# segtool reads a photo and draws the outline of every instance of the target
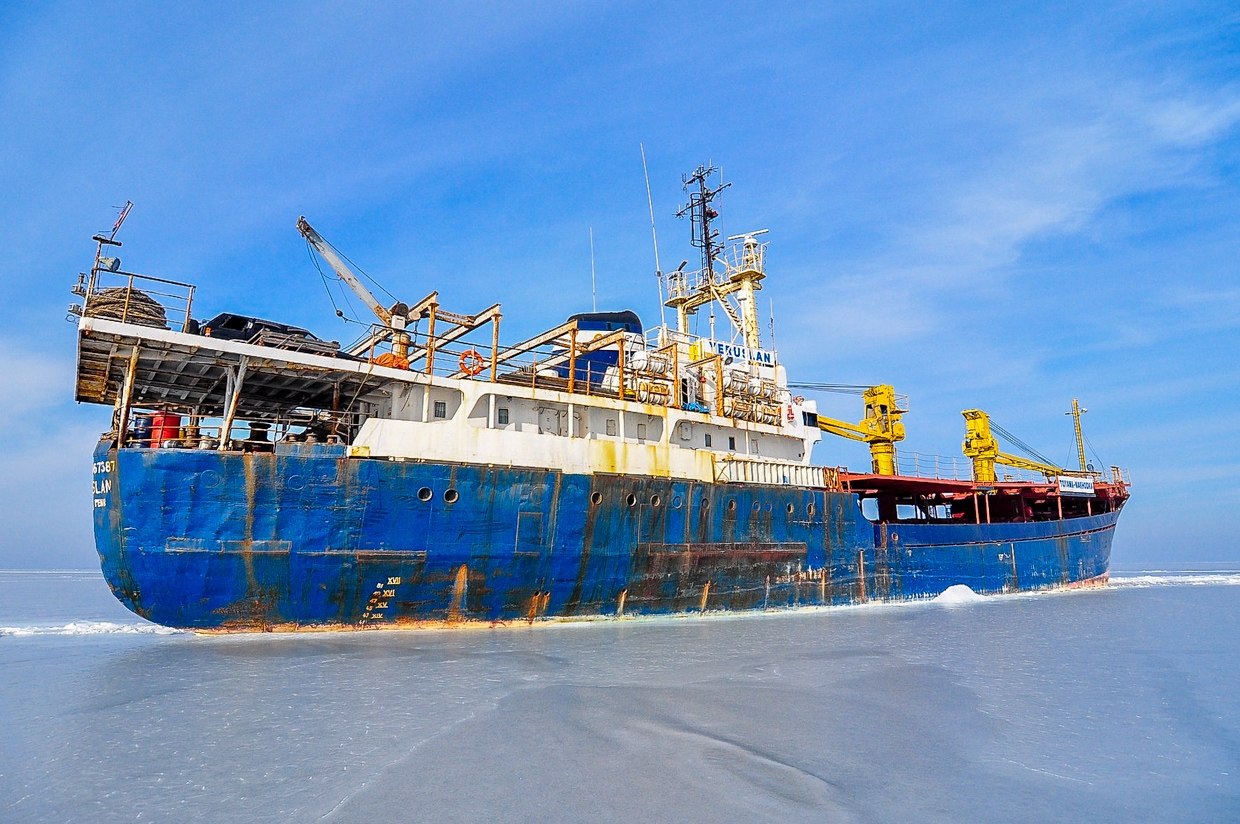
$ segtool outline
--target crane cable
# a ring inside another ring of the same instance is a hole
[[[1099,466],[1107,466],[1101,458],[1086,434],[1082,431],[1082,437],[1088,449],[1094,456],[1097,461]]]
[[[308,255],[313,265],[319,273],[324,286],[334,310],[337,316],[345,320],[344,314],[337,305],[333,294],[332,294],[328,280],[320,265],[311,245],[307,239],[306,244]]]
[[[787,388],[801,390],[827,392],[831,393],[862,396],[871,386],[837,384],[815,383],[789,383]]]
[[[323,238],[323,242],[352,267],[355,271],[360,273],[376,287],[395,302],[399,299],[389,291],[379,282],[354,262],[346,255],[329,241]]]
[[[1035,460],[1047,465],[1054,465],[1049,459],[1019,439],[1011,433],[996,423],[992,419],[990,422],[990,428],[999,435]]]
[[[325,238],[321,238],[323,242],[345,261],[357,272],[367,279],[370,283],[394,302],[398,302],[398,298],[388,290],[382,284],[354,262],[345,254]],[[327,280],[309,241],[306,240],[307,250],[312,261],[326,284]],[[349,305],[350,312],[355,311],[342,288],[342,294]],[[338,316],[343,317],[333,298],[332,302]],[[341,281],[340,276],[336,275],[334,280]],[[362,323],[360,321],[354,320],[354,322]]]
[[[342,279],[336,274],[332,279],[328,279],[320,264],[311,244],[307,240],[306,245],[308,253],[312,263],[320,275],[322,281],[336,315],[347,323],[354,323],[360,325],[367,326],[370,325],[356,318],[356,310],[343,287],[340,285],[341,298],[346,303],[348,310],[348,315],[338,307],[335,297],[330,287],[330,282],[334,280],[338,284],[342,283]]]

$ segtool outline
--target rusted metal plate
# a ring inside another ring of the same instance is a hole
[[[569,475],[555,471],[346,458],[344,446],[308,445],[277,455],[165,449],[110,449],[103,443],[95,454],[95,534],[106,578],[121,601],[143,617],[171,626],[208,630],[446,626],[786,607],[932,596],[959,582],[983,593],[1060,586],[1105,576],[1117,513],[1039,524],[892,525],[885,531],[862,518],[854,495],[771,486],[710,484],[618,475]]]

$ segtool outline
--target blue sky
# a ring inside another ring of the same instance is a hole
[[[712,158],[734,184],[722,202],[725,233],[770,228],[765,305],[773,302],[778,346],[794,380],[846,383],[889,382],[912,397],[906,450],[958,455],[964,408],[977,406],[1057,461],[1069,459],[1071,398],[1090,408],[1083,423],[1103,461],[1130,467],[1136,487],[1114,549],[1118,563],[1239,559],[1240,455],[1240,263],[1240,13],[1226,3],[1126,4],[556,4],[304,4],[293,7],[248,3],[228,11],[163,4],[10,3],[0,6],[0,218],[6,237],[0,271],[0,567],[91,567],[89,453],[109,410],[72,404],[73,328],[62,320],[76,274],[91,263],[90,234],[109,227],[126,198],[137,203],[123,231],[125,268],[198,284],[199,314],[238,310],[306,325],[324,338],[353,337],[336,318],[293,224],[300,213],[390,290],[409,300],[439,288],[445,308],[469,312],[501,300],[507,337],[536,332],[590,306],[589,229],[594,231],[600,308],[635,308],[652,324],[659,314],[639,145],[645,144],[665,267],[690,257],[687,224],[676,220],[681,174]],[[834,439],[820,447],[819,461],[865,466],[865,451]],[[825,398],[828,412],[857,418],[856,398]]]

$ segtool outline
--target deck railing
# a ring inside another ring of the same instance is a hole
[[[933,454],[926,454],[910,451],[899,451],[896,458],[897,474],[903,476],[949,480],[972,481],[972,462],[963,456],[944,456]]]
[[[269,451],[274,444],[284,442],[333,443],[349,443],[369,414],[361,412],[298,412],[261,419],[232,421],[230,425],[218,416],[169,413],[165,409],[134,409],[125,432],[124,447],[248,451]]]
[[[189,331],[195,287],[193,285],[146,275],[104,268],[95,268],[88,281],[80,282],[74,291],[85,299],[83,307],[72,307],[73,314],[80,314],[159,328],[178,328],[182,331]]]
[[[837,490],[841,489],[839,468],[727,457],[716,462],[716,480],[720,482],[751,483],[796,486]]]
[[[946,456],[905,451],[897,454],[897,474],[901,476],[947,480],[973,481],[972,460],[961,456]],[[1043,483],[1047,480],[1043,473],[996,464],[995,469],[997,482],[1026,482]],[[1131,476],[1127,470],[1112,466],[1109,473],[1094,471],[1084,473],[1099,482],[1131,484]],[[1070,470],[1070,475],[1080,475],[1081,473]]]

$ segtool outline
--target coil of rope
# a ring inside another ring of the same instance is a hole
[[[132,324],[165,329],[168,328],[165,309],[158,301],[141,291],[127,287],[109,287],[91,295],[83,313],[88,317],[98,317],[117,320]]]

